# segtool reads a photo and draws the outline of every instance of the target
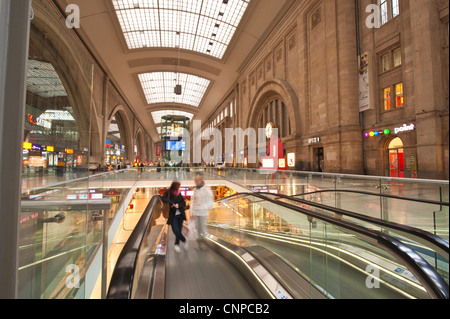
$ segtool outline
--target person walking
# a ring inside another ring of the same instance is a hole
[[[190,212],[194,219],[197,231],[197,239],[199,245],[202,237],[207,235],[207,229],[206,225],[209,214],[209,210],[214,208],[214,196],[210,188],[206,186],[202,175],[197,175],[195,178],[195,182],[196,186],[194,190],[194,193],[191,201]]]
[[[186,203],[184,198],[180,192],[180,183],[175,181],[174,181],[169,188],[162,197],[162,201],[170,205],[169,211],[169,215],[168,219],[167,224],[172,226],[172,230],[176,238],[174,250],[179,253],[181,250],[179,245],[180,241],[184,243],[184,248],[188,249],[187,241],[182,232],[183,223],[186,219],[185,211]]]

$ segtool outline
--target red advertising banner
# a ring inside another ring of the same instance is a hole
[[[162,155],[162,146],[158,145],[156,147],[156,157],[161,157]]]

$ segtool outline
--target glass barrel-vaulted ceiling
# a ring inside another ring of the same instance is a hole
[[[190,113],[181,111],[171,110],[165,110],[163,111],[158,111],[152,112],[152,116],[155,124],[157,125],[161,123],[162,121],[162,117],[165,116],[173,115],[176,116],[184,116],[192,120],[192,119],[194,115]]]
[[[222,59],[227,48],[251,0],[112,0],[114,7],[129,50],[158,47],[165,48],[179,48],[194,51]]]
[[[210,81],[206,79],[190,74],[170,72],[152,72],[138,75],[144,93],[148,104],[167,103],[176,103],[189,105],[198,108],[208,88]],[[182,91],[180,95],[175,94],[174,89],[177,84],[181,85]]]
[[[55,69],[51,63],[34,60],[29,59],[28,63],[27,86],[27,90],[44,98],[63,97],[67,96],[66,91]]]

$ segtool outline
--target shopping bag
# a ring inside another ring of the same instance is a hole
[[[197,237],[197,232],[194,219],[193,217],[188,221],[187,230],[188,230],[187,235],[187,239],[190,240],[195,240]]]

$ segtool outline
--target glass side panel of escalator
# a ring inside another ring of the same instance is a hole
[[[391,218],[391,222],[385,227],[378,224],[355,217],[334,213],[333,210],[320,208],[304,202],[298,202],[292,197],[277,198],[276,196],[270,196],[282,202],[283,202],[303,208],[328,216],[337,217],[341,219],[364,227],[373,230],[380,231],[393,237],[408,245],[423,257],[441,276],[449,284],[449,263],[448,254],[442,253],[434,246],[429,242],[417,238],[414,233],[409,232],[409,236],[393,228],[389,227],[394,223]],[[327,198],[330,194],[319,193],[321,194],[314,194],[313,203],[318,203],[322,204],[324,200],[320,200],[321,196]],[[381,219],[366,213],[367,210],[354,207],[352,211],[361,215],[368,216],[374,218]],[[416,216],[413,218],[420,220],[428,220],[425,216],[420,217]],[[349,195],[345,197],[353,197],[358,194],[343,193],[342,195]],[[414,213],[408,213],[396,212],[397,215],[403,214],[404,215],[408,214],[414,217]],[[338,205],[338,208],[344,207],[349,205]],[[362,202],[361,206],[366,206]],[[418,232],[422,229],[417,228]],[[433,234],[432,230],[430,233]],[[412,227],[414,226],[406,225]]]
[[[310,288],[315,287],[322,291],[326,297],[341,299],[351,298],[386,299],[413,298],[429,298],[425,289],[407,267],[385,250],[353,233],[348,232],[329,223],[319,220],[285,207],[251,196],[243,196],[227,199],[217,203],[215,209],[210,213],[209,224],[209,232],[222,239],[243,247],[257,245],[262,246],[277,254],[283,259],[294,269],[310,282]]]

